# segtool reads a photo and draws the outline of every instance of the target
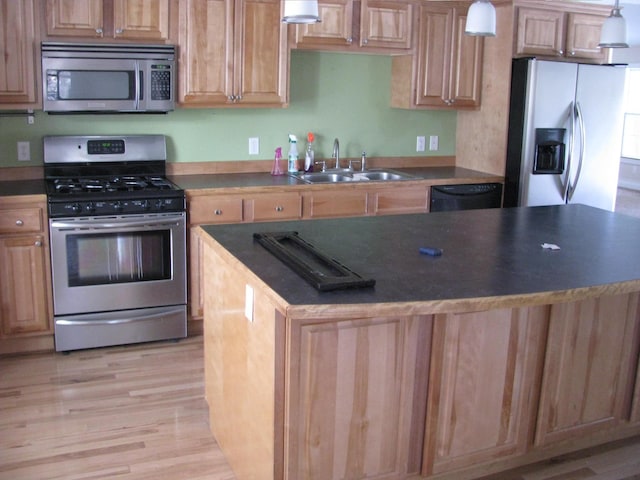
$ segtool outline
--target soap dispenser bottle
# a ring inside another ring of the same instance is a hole
[[[294,134],[289,134],[289,142],[288,165],[288,173],[298,173],[298,159],[297,142],[297,138]]]

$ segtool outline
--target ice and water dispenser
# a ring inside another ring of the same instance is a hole
[[[532,174],[560,174],[564,172],[565,164],[565,140],[566,129],[562,128],[537,128],[535,132],[535,142],[536,140],[533,170]]]

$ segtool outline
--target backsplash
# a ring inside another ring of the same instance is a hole
[[[363,149],[369,157],[392,156],[455,155],[456,112],[402,110],[389,107],[391,57],[382,56],[293,51],[291,56],[290,103],[287,109],[179,109],[164,115],[50,115],[37,111],[34,125],[28,125],[26,117],[0,117],[0,167],[35,166],[42,164],[42,137],[46,135],[75,135],[141,133],[165,134],[168,138],[168,157],[171,162],[270,160],[276,147],[281,146],[286,151],[288,134],[293,133],[303,140],[309,130],[315,134],[316,158],[330,157],[334,137],[340,138],[341,157],[359,157]],[[416,153],[416,139],[420,136],[439,135],[439,150]],[[17,141],[30,141],[31,161],[17,161]],[[259,137],[259,155],[248,155],[248,141],[250,137]],[[301,149],[306,145],[302,140]]]

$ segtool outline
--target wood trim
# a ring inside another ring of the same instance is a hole
[[[0,181],[30,180],[35,179],[40,179],[44,178],[44,170],[42,166],[37,167],[33,166],[28,167],[12,167],[0,168]]]

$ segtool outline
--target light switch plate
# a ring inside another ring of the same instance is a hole
[[[437,151],[439,147],[439,139],[437,135],[433,135],[429,137],[429,150],[432,151]]]
[[[416,145],[416,152],[424,152],[425,150],[425,136],[417,136]]]
[[[250,137],[249,140],[249,154],[252,155],[258,155],[259,153],[259,137]]]
[[[18,161],[29,161],[31,160],[30,153],[30,142],[28,141],[20,141],[18,142],[17,143],[17,153]]]

